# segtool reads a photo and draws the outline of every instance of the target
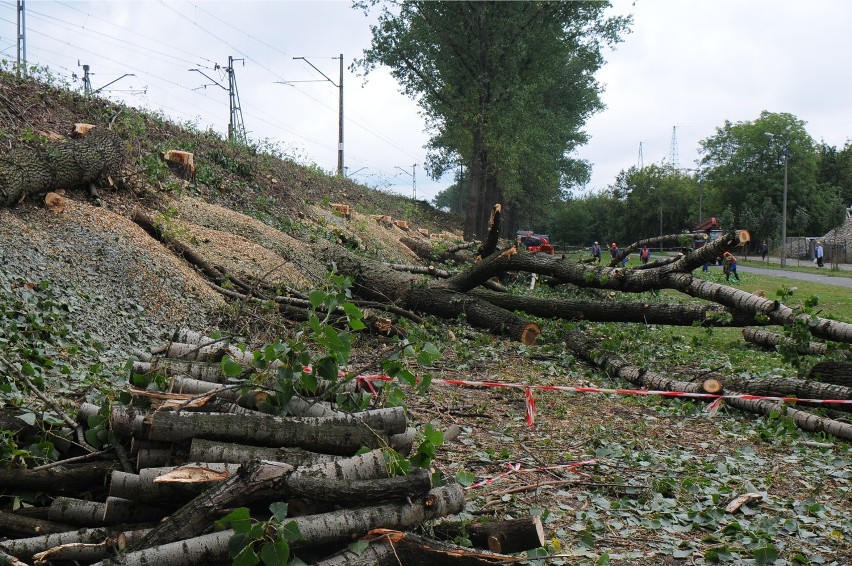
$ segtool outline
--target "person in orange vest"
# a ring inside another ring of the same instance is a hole
[[[725,271],[726,281],[728,281],[732,273],[736,281],[740,281],[737,272],[737,261],[735,257],[729,252],[723,252],[723,271]]]
[[[646,245],[641,248],[640,253],[640,258],[641,262],[643,265],[648,263],[650,258],[650,251],[647,245]]]

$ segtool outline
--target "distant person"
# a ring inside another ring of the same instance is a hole
[[[650,258],[650,251],[647,245],[646,245],[641,248],[640,253],[640,259],[642,264],[644,265],[648,263]]]
[[[737,261],[735,257],[729,252],[724,252],[723,257],[723,270],[725,274],[726,281],[729,280],[731,275],[733,275],[736,281],[740,281],[737,272]]]
[[[591,249],[593,256],[594,263],[601,263],[601,247],[597,241],[595,241]]]
[[[817,264],[819,268],[823,267],[823,248],[821,242],[818,242],[815,251],[816,258],[815,259]]]
[[[620,251],[615,242],[613,242],[610,247],[610,253],[613,260],[617,260],[620,255]],[[626,266],[627,260],[627,255],[621,259],[622,267]]]
[[[620,252],[615,242],[613,242],[610,247],[609,250],[612,260],[615,261],[618,257]]]
[[[762,260],[765,261],[768,253],[768,244],[766,240],[764,240],[761,244],[760,248],[760,252],[762,257]]]

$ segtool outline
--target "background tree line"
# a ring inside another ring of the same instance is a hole
[[[544,209],[537,209],[522,227],[550,234],[555,241],[565,245],[588,245],[592,241],[625,243],[656,235],[674,233],[690,229],[701,220],[713,216],[717,217],[725,229],[735,227],[749,229],[754,243],[767,239],[779,241],[781,228],[785,152],[787,157],[788,207],[787,236],[822,236],[843,222],[845,207],[852,205],[852,142],[841,148],[815,142],[805,129],[805,123],[791,114],[763,112],[754,121],[726,123],[711,136],[700,142],[702,159],[694,169],[676,169],[666,164],[655,164],[623,170],[606,190],[588,194],[568,193],[566,197],[550,201]],[[463,211],[464,201],[458,197],[468,180],[462,173],[453,185],[435,197],[432,204],[455,211]]]
[[[577,190],[589,179],[590,164],[573,156],[574,150],[588,140],[583,126],[591,115],[603,109],[596,73],[604,63],[603,49],[616,45],[629,30],[631,18],[609,15],[609,2],[592,1],[519,2],[403,0],[399,1],[361,0],[354,3],[365,10],[380,9],[370,48],[353,65],[366,75],[380,64],[388,67],[405,92],[420,105],[430,131],[428,172],[434,179],[453,169],[458,172],[456,183],[435,197],[434,204],[465,215],[464,236],[470,239],[484,236],[491,206],[498,202],[504,205],[503,228],[507,237],[520,227],[550,234],[557,243],[585,245],[594,240],[626,242],[663,233],[681,232],[706,217],[719,217],[724,228],[748,228],[755,241],[779,238],[785,155],[788,167],[788,236],[823,234],[843,221],[844,207],[852,203],[852,147],[840,149],[813,142],[802,121],[790,114],[765,112],[752,122],[726,123],[701,143],[702,160],[695,169],[676,169],[664,164],[623,170],[606,190],[588,195]]]

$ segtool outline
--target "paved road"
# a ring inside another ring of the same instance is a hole
[[[833,277],[825,275],[787,270],[759,268],[744,266],[738,266],[738,271],[744,273],[755,273],[760,275],[814,282],[829,285],[844,287],[852,289],[852,278],[848,277]]]

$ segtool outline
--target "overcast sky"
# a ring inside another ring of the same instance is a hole
[[[207,78],[227,87],[228,79],[222,70],[233,56],[242,117],[250,139],[267,139],[298,160],[334,173],[337,165],[339,53],[344,57],[344,153],[348,174],[362,183],[412,196],[415,181],[417,198],[431,199],[452,180],[431,181],[424,173],[426,135],[416,105],[404,95],[386,71],[373,72],[365,81],[347,69],[370,43],[369,19],[342,1],[115,1],[97,2],[27,0],[25,17],[28,62],[47,67],[79,88],[83,63],[90,66],[92,89],[104,87],[103,96],[159,111],[174,119],[226,134],[229,117],[228,92]],[[693,168],[698,157],[698,141],[712,135],[726,121],[752,121],[764,110],[791,113],[802,119],[813,138],[841,148],[852,135],[852,68],[848,29],[852,21],[852,2],[845,0],[615,0],[613,13],[635,15],[631,33],[614,50],[606,53],[607,63],[598,74],[607,108],[586,125],[592,141],[576,153],[593,164],[593,177],[586,190],[605,189],[620,171],[641,162],[645,164],[676,161],[678,167]],[[16,2],[0,1],[0,48],[5,59],[16,59]],[[677,155],[672,154],[673,130],[676,134]]]

